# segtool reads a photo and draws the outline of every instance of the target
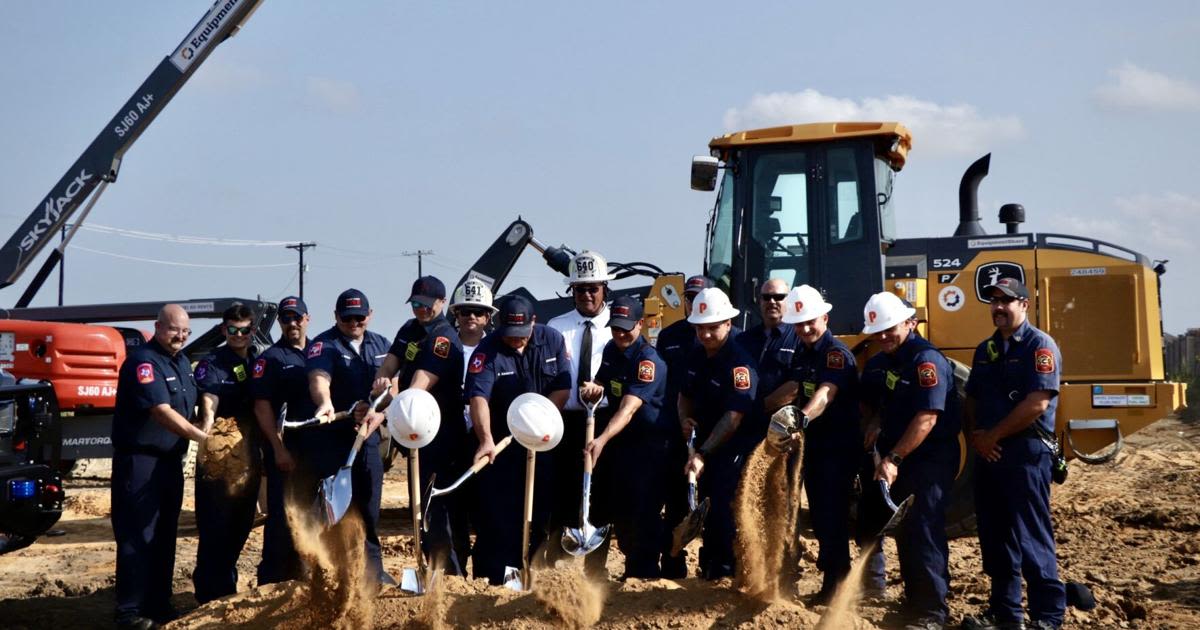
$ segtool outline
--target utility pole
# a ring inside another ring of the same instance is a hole
[[[401,252],[401,255],[406,256],[416,256],[418,259],[418,278],[423,276],[422,260],[424,255],[432,255],[435,253],[431,250],[418,250],[416,251],[411,251]]]
[[[299,255],[299,299],[304,300],[304,275],[306,268],[304,261],[304,255],[305,249],[314,248],[318,245],[314,242],[299,242],[295,244],[286,245],[287,248],[297,250]]]

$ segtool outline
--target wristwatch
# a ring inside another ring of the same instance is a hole
[[[895,451],[888,452],[887,458],[891,460],[895,466],[899,467],[903,461],[903,457]]]
[[[708,453],[701,447],[695,447],[692,454],[701,456],[702,459],[706,459]]]

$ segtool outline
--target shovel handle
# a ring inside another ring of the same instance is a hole
[[[587,418],[585,424],[585,446],[594,440],[595,409],[599,401],[592,403],[584,403],[587,411]],[[584,473],[590,476],[593,470],[594,465],[591,456],[585,452],[583,465]]]
[[[527,590],[531,588],[529,560],[529,549],[530,533],[533,517],[533,505],[536,455],[534,451],[527,449],[526,478],[524,501],[524,506],[521,553],[522,557],[522,586]]]
[[[419,449],[410,449],[409,460],[409,485],[411,514],[413,523],[413,546],[419,571],[419,579],[424,579],[424,558],[421,546],[421,540],[420,536],[422,527],[421,494],[419,486]]]
[[[364,422],[357,432],[355,441],[350,451],[345,464],[346,467],[352,466],[357,454],[368,436],[367,427],[367,423]]]
[[[499,443],[496,443],[493,452],[493,459],[497,456],[511,443],[513,439],[511,435],[504,437]],[[487,457],[481,457],[469,468],[469,474],[477,473],[489,464],[489,460]]]

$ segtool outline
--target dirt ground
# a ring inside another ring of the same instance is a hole
[[[1068,610],[1069,628],[1200,628],[1200,425],[1169,418],[1129,438],[1122,454],[1112,463],[1095,467],[1072,461],[1068,484],[1054,487],[1053,505],[1063,579],[1089,584],[1100,604],[1092,613]],[[570,567],[544,573],[535,593],[523,594],[459,578],[440,578],[434,593],[422,598],[406,597],[397,589],[386,589],[373,599],[375,627],[480,627],[529,628],[582,627],[595,620],[603,628],[814,627],[824,608],[807,608],[797,597],[785,596],[769,604],[752,601],[735,592],[728,580],[709,585],[697,579],[618,582],[588,588]],[[0,624],[10,628],[111,627],[114,557],[106,476],[100,466],[89,476],[68,481],[67,511],[58,527],[65,533],[0,558]],[[298,582],[254,588],[254,571],[261,549],[261,526],[255,529],[240,562],[240,593],[196,609],[190,575],[195,560],[196,533],[190,482],[179,529],[174,605],[190,612],[170,628],[260,627],[306,627],[309,586]],[[403,462],[387,475],[381,526],[387,568],[395,575],[413,564]],[[974,539],[952,540],[952,622],[981,608],[988,592]],[[889,602],[860,606],[861,619],[841,627],[896,627],[894,611],[901,590],[894,561],[889,563]],[[820,581],[813,566],[815,547],[810,543],[804,557],[801,580],[794,591],[805,594],[815,591]],[[620,553],[610,555],[610,573],[620,575]],[[895,558],[890,540],[885,549]]]

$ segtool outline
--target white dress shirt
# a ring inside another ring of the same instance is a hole
[[[551,319],[546,325],[562,333],[570,362],[571,370],[571,389],[565,410],[584,410],[578,399],[578,378],[582,335],[586,321],[592,321],[592,345],[591,374],[587,375],[587,380],[593,380],[601,364],[604,347],[613,338],[608,327],[609,312],[607,305],[595,316],[588,318],[575,309]],[[607,406],[607,402],[602,400],[600,407]]]

